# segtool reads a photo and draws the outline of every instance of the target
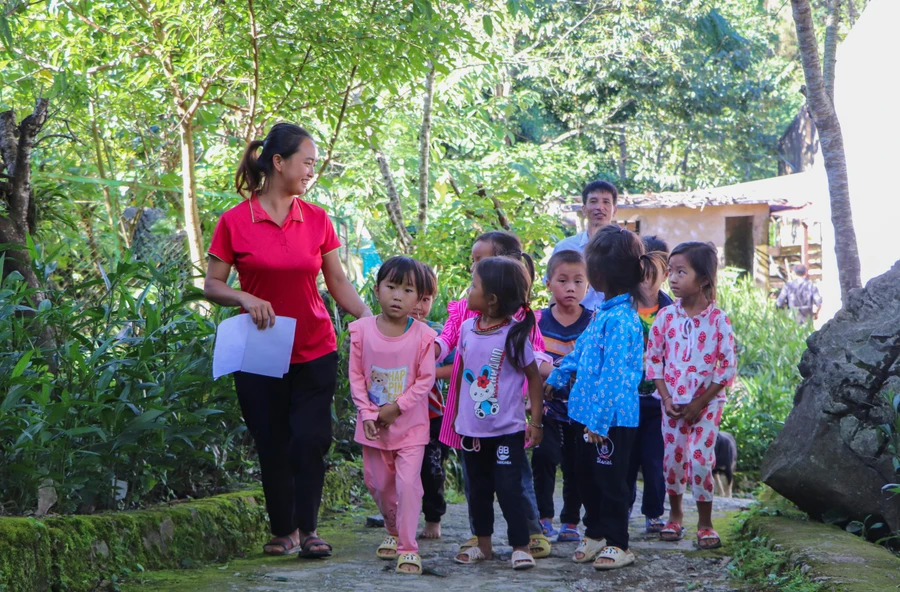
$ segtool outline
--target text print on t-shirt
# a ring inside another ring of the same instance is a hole
[[[497,394],[498,386],[497,382],[505,357],[505,350],[494,348],[491,354],[490,364],[483,366],[477,378],[471,370],[465,370],[464,377],[469,386],[469,396],[475,402],[474,411],[476,418],[483,419],[488,416],[498,414],[500,409]]]
[[[372,403],[380,407],[396,401],[406,388],[406,380],[408,372],[408,367],[404,366],[399,368],[387,369],[378,367],[373,365],[371,368],[370,379],[370,385],[368,391],[369,398]]]

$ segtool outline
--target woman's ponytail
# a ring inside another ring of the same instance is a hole
[[[248,143],[241,161],[238,167],[235,179],[236,189],[239,194],[245,197],[255,192],[261,187],[262,181],[262,171],[259,165],[257,151],[263,147],[264,141],[254,140]]]

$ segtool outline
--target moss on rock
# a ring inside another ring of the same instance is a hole
[[[177,502],[140,511],[54,517],[41,520],[33,518],[0,518],[0,592],[26,592],[31,590],[94,591],[100,583],[130,572],[188,567],[204,562],[225,560],[258,548],[270,535],[262,490],[254,489],[187,502]],[[327,473],[322,505],[327,508],[343,508],[350,503],[355,485],[361,479],[357,464],[335,466]]]
[[[778,516],[752,515],[744,524],[744,536],[764,539],[773,549],[786,552],[793,564],[800,567],[812,580],[826,588],[856,592],[879,592],[900,588],[900,560],[882,547],[865,541],[835,526]]]

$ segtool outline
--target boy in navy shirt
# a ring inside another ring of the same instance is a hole
[[[577,542],[581,539],[577,528],[581,515],[581,500],[575,479],[575,439],[583,437],[582,430],[570,422],[568,415],[569,387],[554,391],[552,399],[544,401],[544,441],[533,450],[532,465],[538,508],[544,534],[561,542]],[[539,327],[544,338],[547,353],[556,362],[574,349],[576,340],[590,323],[592,312],[579,303],[584,299],[588,284],[583,256],[577,250],[563,250],[555,253],[549,260],[547,273],[548,285],[555,302],[541,313]],[[562,465],[563,479],[563,506],[560,516],[561,527],[559,531],[553,528],[554,507],[553,500],[558,465]]]

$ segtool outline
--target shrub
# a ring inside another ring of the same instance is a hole
[[[178,266],[163,267],[127,261],[101,279],[49,293],[38,311],[27,308],[31,293],[18,273],[9,274],[0,291],[0,412],[0,511],[19,514],[34,509],[40,485],[51,482],[58,496],[53,512],[132,507],[139,503],[218,492],[247,477],[250,467],[244,445],[248,440],[230,380],[211,380],[211,347],[217,321],[221,320],[222,309],[216,308],[208,318],[195,305],[203,297]],[[49,327],[54,343],[39,345],[35,337]]]
[[[718,303],[732,320],[738,351],[738,380],[730,392],[721,428],[735,436],[739,449],[738,465],[741,470],[758,470],[769,445],[779,433],[788,414],[792,410],[794,394],[801,380],[797,366],[806,347],[806,339],[813,329],[808,325],[798,325],[790,314],[777,308],[765,292],[746,279],[738,279],[737,274],[726,269],[718,278]]]

